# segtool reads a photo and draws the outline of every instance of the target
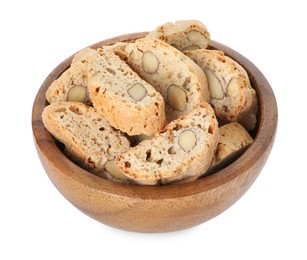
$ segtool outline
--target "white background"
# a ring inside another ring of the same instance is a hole
[[[306,259],[307,210],[306,129],[304,124],[306,117],[306,75],[307,69],[306,10],[303,6],[305,1],[222,1],[145,1],[57,1],[0,1],[0,27],[1,115],[0,220],[0,259],[117,259],[281,259]],[[279,123],[276,141],[268,161],[256,182],[238,202],[221,215],[201,225],[184,231],[162,234],[143,234],[123,231],[108,227],[91,219],[72,206],[54,187],[43,170],[35,150],[32,137],[31,120],[32,103],[41,84],[52,69],[68,56],[84,47],[101,40],[126,33],[152,30],[163,22],[197,18],[207,25],[213,39],[223,43],[236,50],[252,61],[264,74],[274,90],[279,108]]]

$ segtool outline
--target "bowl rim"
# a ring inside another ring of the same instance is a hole
[[[272,88],[264,76],[256,66],[241,54],[234,50],[218,42],[211,40],[209,46],[212,49],[216,49],[224,51],[226,55],[237,61],[240,65],[244,67],[248,74],[251,82],[257,93],[259,110],[258,114],[258,130],[255,136],[254,141],[240,157],[226,167],[215,173],[187,183],[183,183],[161,186],[145,186],[120,183],[98,177],[78,166],[65,156],[56,144],[52,136],[44,127],[41,118],[41,113],[47,102],[45,98],[45,92],[52,81],[58,77],[69,67],[74,54],[70,56],[59,64],[48,76],[42,84],[38,91],[32,107],[32,124],[33,138],[40,158],[46,171],[44,158],[47,158],[49,162],[60,172],[67,175],[71,179],[99,192],[128,197],[153,200],[168,199],[189,196],[214,189],[238,177],[247,171],[251,167],[257,167],[257,161],[266,159],[267,155],[270,151],[276,135],[278,117],[277,104]],[[148,32],[135,33],[122,35],[98,42],[87,47],[95,48],[121,41],[128,41],[137,39],[145,36]]]

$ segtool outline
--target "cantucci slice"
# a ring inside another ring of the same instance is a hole
[[[112,126],[130,135],[135,135],[144,134],[150,136],[161,130],[165,123],[165,107],[163,98],[152,86],[145,81],[112,51],[107,49],[99,50],[100,57],[91,61],[88,67],[88,80],[90,96],[94,107],[104,115],[108,119]]]
[[[126,46],[127,58],[127,62],[141,77],[152,85],[163,97],[165,102],[167,123],[187,113],[197,106],[201,102],[211,100],[206,77],[203,71],[192,61],[179,51],[171,46],[162,41],[151,38],[142,38]]]
[[[187,114],[173,121],[165,127],[163,131],[152,138],[143,141],[136,146],[131,148],[127,151],[116,158],[115,163],[124,175],[138,184],[149,185],[164,184],[188,178],[201,176],[209,167],[216,149],[218,141],[218,124],[212,108],[208,103],[201,103],[194,109]]]
[[[232,59],[224,54],[222,51],[200,49],[202,50],[197,50],[185,51],[184,53],[203,69],[207,77],[210,91],[211,93],[211,103],[216,113],[217,117],[227,122],[235,121],[239,121],[246,129],[251,130],[256,126],[257,103],[257,98],[255,90],[251,86],[248,75],[242,66]]]
[[[105,117],[92,107],[87,106],[79,102],[56,102],[45,107],[42,114],[42,118],[44,125],[47,129],[54,137],[65,145],[65,151],[68,156],[79,165],[92,172],[103,175],[104,168],[106,161],[112,161],[118,155],[128,150],[130,143],[126,137],[118,130],[115,130],[110,124]]]

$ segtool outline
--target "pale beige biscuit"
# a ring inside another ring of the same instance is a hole
[[[255,90],[251,86],[248,75],[242,66],[232,59],[224,54],[222,51],[201,49],[197,50],[185,51],[184,54],[191,58],[191,59],[203,69],[207,76],[211,97],[211,103],[216,113],[217,117],[227,122],[234,121],[240,121],[248,130],[252,130],[256,126],[257,103],[257,98]]]
[[[210,35],[205,25],[199,21],[195,20],[181,20],[174,23],[169,22],[162,25],[158,27],[153,31],[148,34],[147,37],[155,38],[164,41],[169,44],[181,51],[192,49],[207,49],[210,39]]]
[[[56,102],[44,108],[42,115],[43,124],[54,137],[65,145],[66,154],[74,161],[82,167],[90,171],[100,175],[103,175],[105,163],[112,160],[118,155],[128,150],[130,143],[126,137],[118,130],[115,130],[110,124],[105,117],[92,107],[87,106],[79,102]]]
[[[224,163],[228,163],[234,158],[242,154],[249,145],[253,142],[253,138],[251,136],[242,125],[236,122],[232,122],[219,127],[219,140],[216,152],[211,167],[215,167],[219,164]]]
[[[50,85],[46,92],[46,100],[50,103],[61,101],[75,101],[84,103],[91,106],[91,101],[89,95],[88,88],[88,84],[87,67],[91,59],[95,59],[100,56],[97,51],[92,49],[86,48],[75,55],[73,62],[69,68],[57,79]]]
[[[122,172],[124,174],[135,182],[139,184],[149,185],[164,184],[192,177],[198,177],[205,173],[209,167],[216,149],[218,141],[218,124],[212,108],[208,103],[202,103],[187,114],[173,121],[163,129],[161,133],[157,134],[152,138],[143,141],[136,146],[131,148],[127,151],[116,158],[115,163]]]
[[[93,59],[88,67],[88,80],[90,96],[94,107],[104,115],[108,119],[112,126],[130,135],[135,135],[144,134],[150,136],[161,130],[165,123],[165,107],[163,98],[152,86],[145,81],[112,51],[105,49],[99,51],[101,56],[97,59]]]
[[[141,38],[130,44],[125,48],[128,58],[127,63],[145,80],[151,84],[163,97],[165,102],[167,122],[169,122],[190,111],[201,102],[208,102],[210,99],[210,93],[209,91],[206,77],[203,71],[192,61],[179,51],[166,43],[157,39],[147,38]]]

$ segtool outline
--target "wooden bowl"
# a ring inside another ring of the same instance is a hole
[[[273,144],[277,127],[277,106],[273,91],[262,73],[247,59],[235,51],[215,41],[211,41],[210,48],[221,50],[241,64],[248,72],[252,85],[257,91],[259,102],[258,124],[254,134],[255,138],[254,142],[239,158],[223,169],[213,174],[191,182],[164,186],[141,186],[117,183],[98,177],[79,167],[67,158],[48,131],[44,128],[41,117],[42,112],[47,103],[45,97],[45,93],[50,84],[57,78],[70,66],[72,55],[56,67],[45,80],[38,92],[33,105],[32,118],[32,125],[35,145],[42,163],[50,179],[63,196],[84,213],[102,223],[124,230],[143,232],[164,232],[185,229],[202,223],[222,213],[240,198],[249,188],[258,176],[268,157]],[[91,46],[95,48],[121,41],[128,41],[143,37],[147,33],[135,33],[114,38],[99,42]]]

